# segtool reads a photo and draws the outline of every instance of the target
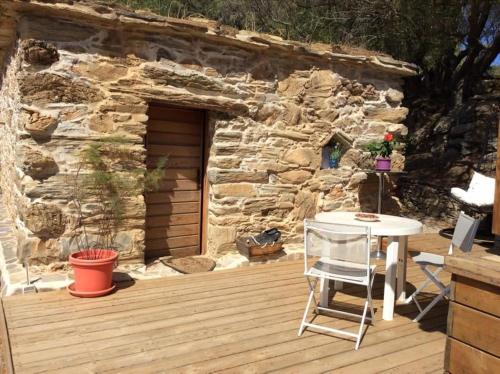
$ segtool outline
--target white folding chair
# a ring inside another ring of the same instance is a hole
[[[424,283],[410,296],[405,300],[408,302],[414,301],[420,313],[413,321],[417,322],[442,299],[448,296],[450,289],[450,285],[446,286],[439,280],[438,275],[442,270],[444,266],[444,256],[425,252],[418,252],[412,255],[413,261],[418,264],[427,277]],[[454,247],[458,248],[463,252],[470,252],[473,246],[474,240],[480,221],[469,216],[461,212],[457,221],[454,231],[448,254],[452,256]],[[440,289],[440,293],[423,309],[417,299],[417,295],[431,282],[435,284]],[[433,272],[428,268],[430,266],[438,268]]]
[[[371,236],[369,227],[334,224],[310,220],[304,220],[305,268],[304,272],[309,286],[309,297],[298,333],[299,337],[307,327],[356,338],[355,350],[358,350],[364,331],[365,320],[370,320],[374,325],[374,313],[371,293],[375,272],[376,265],[370,265],[370,252]],[[367,296],[362,315],[320,306],[316,301],[314,294],[318,281],[328,282],[331,280],[360,285],[367,287]],[[313,323],[314,317],[311,321],[307,319],[310,307],[314,300],[316,315],[323,311],[327,311],[340,315],[361,318],[358,334],[351,332],[332,328]],[[311,256],[320,258],[312,266],[308,266],[308,260]],[[366,316],[369,306],[371,318]]]

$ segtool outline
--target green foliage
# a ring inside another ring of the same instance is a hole
[[[387,134],[382,141],[374,141],[366,145],[366,149],[370,152],[372,156],[376,157],[377,156],[387,158],[392,154],[394,148],[397,144],[392,135],[393,134]]]
[[[164,176],[167,159],[162,157],[154,170],[145,170],[144,168],[130,167],[130,151],[127,146],[127,139],[118,137],[109,137],[90,144],[81,151],[79,168],[74,182],[73,201],[78,211],[79,223],[83,230],[83,249],[100,248],[114,248],[116,235],[123,224],[126,214],[126,206],[129,199],[148,191],[153,191],[158,189]],[[97,226],[97,241],[91,242],[88,234],[91,227]],[[83,212],[86,205],[94,206],[93,212],[94,222]]]
[[[342,154],[339,144],[335,143],[336,144],[331,145],[330,152],[330,159],[333,160],[339,160]]]
[[[498,66],[492,66],[488,71],[488,72],[491,76],[496,78],[500,78],[500,65],[496,65]]]

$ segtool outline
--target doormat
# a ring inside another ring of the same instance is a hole
[[[215,268],[216,264],[214,260],[204,257],[192,257],[177,258],[173,258],[161,259],[161,261],[164,265],[168,266],[181,273],[188,274],[212,271]]]

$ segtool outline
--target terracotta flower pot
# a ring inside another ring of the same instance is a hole
[[[391,169],[391,158],[381,157],[377,157],[375,161],[375,166],[376,170],[381,171],[390,171]]]
[[[91,249],[70,254],[69,261],[73,268],[75,281],[67,288],[72,295],[80,297],[96,297],[105,295],[111,292],[115,287],[112,281],[112,274],[114,266],[118,257],[118,251],[107,249]]]

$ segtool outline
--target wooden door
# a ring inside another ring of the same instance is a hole
[[[167,157],[167,164],[164,178],[158,191],[145,193],[146,211],[146,233],[145,242],[146,258],[157,257],[171,255],[177,257],[182,257],[200,254],[201,243],[202,213],[202,182],[204,157],[203,150],[205,112],[201,111],[180,109],[151,104],[149,108],[146,141],[147,157],[146,161],[148,168],[155,168],[160,157]]]

